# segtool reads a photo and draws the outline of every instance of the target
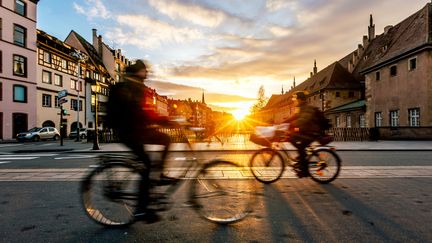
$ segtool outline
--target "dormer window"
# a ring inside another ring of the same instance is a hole
[[[386,45],[382,47],[382,52],[386,52],[388,48],[388,46]]]

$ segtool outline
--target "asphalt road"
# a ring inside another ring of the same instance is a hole
[[[299,179],[282,179],[271,185],[256,184],[256,199],[253,212],[244,220],[229,226],[216,225],[201,218],[187,204],[187,182],[174,196],[174,204],[172,210],[160,214],[164,220],[154,224],[137,223],[125,229],[108,229],[96,224],[86,216],[81,206],[79,191],[80,180],[66,181],[61,179],[48,181],[0,181],[0,242],[293,242],[432,242],[432,186],[432,176],[420,174],[422,168],[430,168],[432,152],[420,151],[340,151],[344,168],[393,168],[400,165],[400,172],[415,168],[411,174],[399,177],[397,173],[379,177],[376,171],[370,172],[367,177],[355,176],[339,178],[330,185],[320,185],[307,178]],[[94,163],[96,154],[62,153],[9,154],[4,146],[0,152],[0,176],[6,174],[8,169],[57,169],[85,168]],[[200,153],[203,159],[217,157],[230,158],[245,162],[251,154],[225,153]]]

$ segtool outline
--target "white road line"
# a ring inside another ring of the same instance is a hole
[[[0,160],[30,160],[38,158],[39,157],[0,157]]]
[[[40,157],[46,157],[55,156],[59,154],[48,154],[38,153],[34,153],[32,154],[14,154],[0,155],[0,159],[2,156],[15,157],[31,157],[35,156]]]
[[[53,159],[57,160],[70,159],[79,159],[94,158],[98,156],[96,155],[80,155],[76,156],[62,157],[56,157]]]
[[[11,163],[11,161],[0,161],[0,165],[1,164]]]
[[[5,147],[17,146],[21,146],[24,144],[0,144],[0,148]]]

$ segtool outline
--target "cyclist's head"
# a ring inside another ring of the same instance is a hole
[[[306,93],[303,91],[298,91],[294,93],[292,97],[292,100],[298,102],[300,104],[306,102]]]
[[[136,60],[135,63],[128,66],[125,69],[126,74],[130,76],[136,76],[134,77],[145,79],[147,76],[147,71],[148,73],[147,67],[143,60]]]

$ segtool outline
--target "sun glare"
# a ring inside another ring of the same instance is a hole
[[[249,111],[244,109],[240,109],[232,111],[232,114],[237,121],[243,120],[249,113]]]

